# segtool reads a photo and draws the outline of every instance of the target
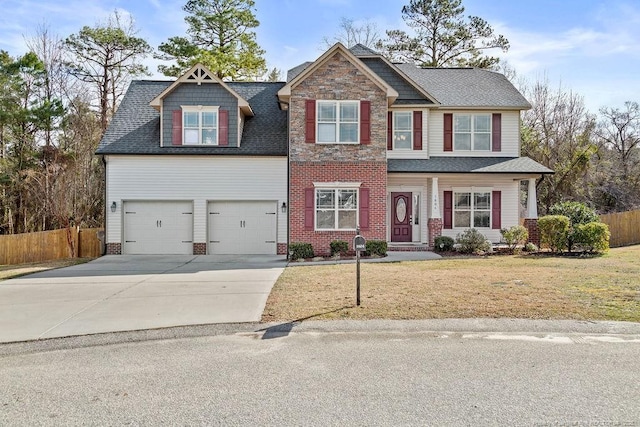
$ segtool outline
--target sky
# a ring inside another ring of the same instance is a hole
[[[518,78],[531,82],[547,79],[552,88],[575,92],[584,97],[587,108],[594,114],[602,107],[622,107],[625,101],[640,101],[640,0],[463,0],[466,15],[480,16],[492,26],[496,33],[504,35],[511,43],[508,53],[494,51],[516,71]],[[267,66],[285,71],[305,61],[316,59],[326,46],[322,39],[336,36],[341,18],[353,19],[357,23],[367,20],[375,23],[383,36],[386,29],[407,29],[401,17],[401,9],[409,0],[255,0],[256,14],[261,24],[256,30],[258,43],[266,52]],[[77,32],[85,25],[92,26],[103,21],[115,10],[132,16],[141,36],[155,49],[170,37],[186,35],[183,7],[186,0],[0,0],[0,48],[15,57],[27,53],[26,40],[34,35],[38,27],[47,26],[51,32],[61,38]],[[158,60],[150,58],[145,61],[156,78],[164,78],[157,70]]]

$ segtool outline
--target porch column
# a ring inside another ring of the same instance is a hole
[[[536,184],[536,178],[530,178],[528,181],[527,208],[527,215],[524,221],[525,228],[527,228],[529,236],[529,242],[533,243],[539,247],[540,245],[540,235],[538,225],[537,199]]]
[[[431,200],[431,213],[428,222],[429,248],[433,249],[434,247],[435,238],[441,236],[442,232],[443,224],[441,217],[439,199],[439,194],[438,177],[432,177]]]
[[[527,209],[527,219],[538,219],[537,204],[536,179],[531,177],[528,181],[528,186]]]

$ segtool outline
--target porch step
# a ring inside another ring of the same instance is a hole
[[[398,244],[389,244],[387,250],[393,252],[425,252],[432,250],[426,245],[412,245],[404,244],[406,245]]]

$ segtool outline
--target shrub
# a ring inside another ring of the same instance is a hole
[[[609,248],[609,241],[610,235],[608,226],[601,222],[590,222],[590,223],[578,225],[576,231],[577,240],[582,249],[589,252],[606,252]]]
[[[567,242],[567,237],[570,227],[570,222],[569,218],[563,215],[548,215],[539,218],[538,223],[539,230],[540,232],[541,244],[548,247],[552,252],[561,252],[566,248]]]
[[[500,230],[503,239],[509,248],[510,252],[513,253],[518,245],[524,245],[528,238],[528,230],[524,226],[519,225],[513,226],[508,229],[505,228]]]
[[[453,250],[454,246],[454,239],[450,237],[446,236],[439,236],[434,239],[434,250],[437,252],[448,252]]]
[[[374,255],[381,256],[386,256],[387,252],[387,242],[384,240],[368,240],[366,243],[366,250],[364,253],[365,256],[370,256]]]
[[[523,250],[526,252],[536,252],[538,251],[538,247],[533,243],[531,242],[529,242],[525,244]]]
[[[314,253],[312,245],[309,243],[292,243],[288,245],[291,258],[293,260],[308,258],[314,258]]]
[[[461,234],[458,234],[456,240],[457,250],[462,253],[470,253],[485,252],[491,250],[491,244],[484,235],[474,228],[470,228]]]
[[[334,241],[330,242],[330,246],[331,256],[333,256],[337,254],[342,255],[346,254],[348,251],[348,242],[343,240],[332,240]]]
[[[579,202],[564,202],[553,205],[548,212],[552,215],[563,215],[569,218],[570,226],[566,238],[567,239],[566,246],[567,249],[570,253],[576,245],[584,244],[580,241],[581,235],[578,225],[582,224],[586,224],[594,222],[600,222],[599,217],[594,210]]]

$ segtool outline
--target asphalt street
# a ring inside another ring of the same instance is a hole
[[[265,329],[259,325],[224,326],[219,329],[184,328],[151,336],[111,335],[0,346],[0,425],[293,425],[443,425],[640,426],[640,334],[636,325],[565,323],[562,328],[553,323],[531,323],[530,333],[517,326],[499,333],[484,324],[454,324],[436,331],[425,323],[316,323],[301,327],[287,324]]]

